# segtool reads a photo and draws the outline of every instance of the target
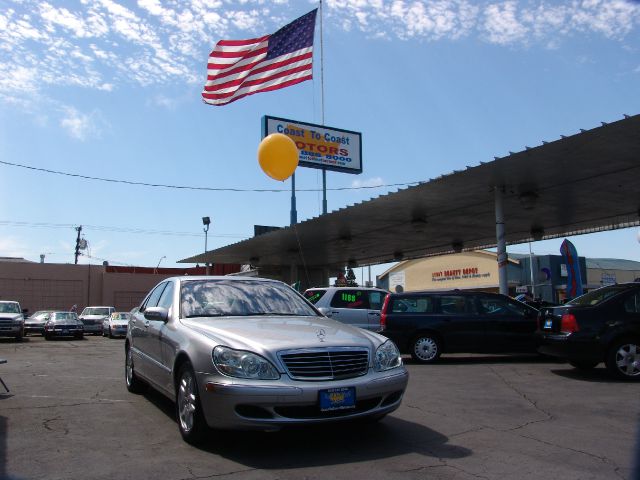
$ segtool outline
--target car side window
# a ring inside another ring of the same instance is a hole
[[[140,312],[144,312],[148,307],[153,307],[157,306],[158,301],[163,291],[167,285],[167,282],[163,282],[156,287],[150,294],[144,302],[140,308]]]
[[[369,308],[373,310],[381,310],[384,300],[387,294],[383,292],[373,291],[369,291]]]
[[[394,299],[391,305],[391,313],[434,313],[434,305],[433,298],[429,296],[426,297],[409,297]]]
[[[361,290],[343,289],[336,291],[329,305],[334,308],[363,309],[369,308],[368,298],[365,292]]]
[[[465,296],[459,295],[441,295],[440,298],[440,313],[444,314],[455,315],[465,314],[472,309],[467,308],[467,301]]]
[[[168,282],[167,286],[164,290],[158,302],[158,307],[162,307],[168,309],[171,307],[173,300],[174,286],[173,282]]]
[[[510,302],[507,299],[503,298],[488,296],[483,296],[479,298],[479,302],[481,310],[484,315],[493,316],[508,315],[525,316],[526,308],[525,306],[520,306]]]
[[[630,313],[640,313],[640,293],[635,293],[627,298],[624,303],[624,308],[625,312]]]

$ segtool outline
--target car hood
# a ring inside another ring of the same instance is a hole
[[[180,319],[185,326],[202,334],[220,344],[238,349],[245,349],[257,352],[268,352],[272,353],[290,349],[339,347],[364,347],[373,350],[386,341],[384,337],[369,331],[354,327],[323,317],[275,316],[248,317],[204,318]]]
[[[110,323],[113,326],[127,326],[128,324],[128,320],[111,320]]]
[[[25,323],[30,324],[43,324],[47,323],[48,320],[44,318],[27,318],[26,320],[25,318]]]
[[[100,319],[104,319],[108,318],[108,315],[80,315],[79,318],[81,319],[96,320]]]
[[[23,318],[22,314],[10,313],[0,313],[0,319],[7,320],[19,320],[23,319]]]

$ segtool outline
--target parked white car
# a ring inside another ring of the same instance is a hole
[[[104,321],[108,320],[111,314],[116,311],[115,307],[107,306],[91,306],[85,308],[80,315],[79,318],[82,322],[84,326],[84,333],[91,333],[95,335],[100,335],[103,331],[103,325]]]
[[[141,392],[148,384],[175,402],[179,429],[186,442],[195,443],[207,437],[208,428],[276,430],[287,425],[315,424],[356,419],[378,420],[399,407],[408,381],[408,373],[394,343],[380,335],[326,318],[297,292],[282,282],[260,278],[232,277],[174,277],[161,282],[147,296],[131,320],[125,345],[126,385],[130,392]]]
[[[319,287],[307,289],[304,293],[304,297],[316,306],[321,313],[328,317],[346,324],[374,331],[380,331],[380,312],[386,296],[389,292],[382,289],[371,287]]]
[[[128,312],[113,312],[107,320],[103,322],[103,336],[108,336],[109,338],[120,337],[125,337],[127,332],[129,321],[132,315]]]

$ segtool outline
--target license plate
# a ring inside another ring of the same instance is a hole
[[[344,409],[350,409],[355,408],[355,387],[342,387],[319,391],[320,409],[322,411],[328,411]]]
[[[69,330],[64,330],[63,329],[62,334],[68,334],[69,332]]]
[[[553,320],[549,319],[545,321],[543,329],[552,329],[552,321]]]

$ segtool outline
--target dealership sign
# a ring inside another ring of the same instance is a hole
[[[361,133],[286,119],[268,116],[263,116],[263,138],[274,133],[280,133],[288,136],[294,141],[299,151],[299,166],[358,174],[362,173],[362,152]]]

